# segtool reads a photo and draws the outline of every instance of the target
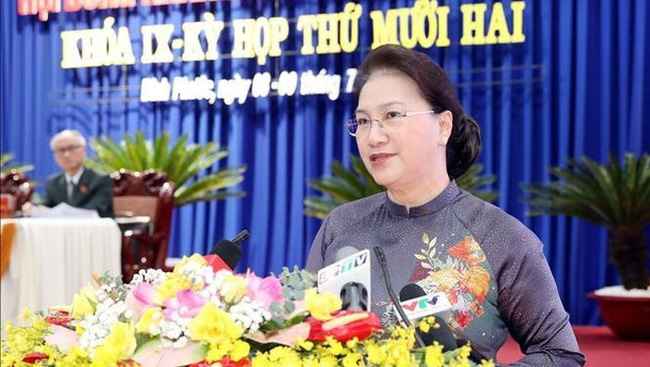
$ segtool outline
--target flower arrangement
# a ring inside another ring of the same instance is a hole
[[[342,311],[340,298],[328,293],[319,294],[314,287],[316,275],[296,268],[292,272],[285,268],[280,276],[257,277],[254,273],[236,274],[219,266],[208,257],[195,255],[184,258],[171,272],[149,269],[140,271],[129,284],[123,284],[120,278],[112,278],[107,274],[96,278],[96,285],[84,288],[75,296],[71,305],[51,308],[47,314],[24,312],[29,325],[19,328],[7,323],[2,341],[1,366],[189,366],[193,367],[216,366],[411,366],[471,366],[469,345],[443,354],[442,347],[436,343],[428,347],[415,349],[414,329],[396,326],[382,330],[377,316],[370,312]],[[418,323],[422,330],[438,326],[432,316]],[[492,361],[485,361],[480,366],[492,366]]]

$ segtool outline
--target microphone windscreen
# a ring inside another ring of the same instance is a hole
[[[421,297],[426,295],[426,292],[418,285],[414,283],[409,283],[404,286],[400,291],[399,298],[401,302],[407,301],[416,298]]]
[[[353,247],[349,246],[346,246],[341,248],[336,252],[335,257],[335,261],[338,261],[353,255],[359,252],[359,250]]]
[[[442,346],[444,352],[454,350],[458,348],[458,344],[451,330],[444,320],[436,316],[436,321],[439,326],[438,328],[431,327],[427,333],[425,333],[420,330],[416,328],[417,332],[419,332],[424,344],[428,346],[433,344],[435,340]]]
[[[241,259],[242,255],[241,251],[238,246],[231,241],[224,239],[220,239],[217,243],[211,253],[216,255],[220,257],[231,269],[235,269],[235,268]]]

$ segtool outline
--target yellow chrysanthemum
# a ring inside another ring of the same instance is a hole
[[[236,340],[240,338],[243,332],[242,327],[234,322],[229,314],[218,308],[212,303],[207,303],[192,320],[188,323],[188,334],[192,340],[203,342],[212,345],[216,345]]]
[[[340,298],[331,293],[327,292],[319,294],[315,288],[310,288],[305,293],[305,303],[309,312],[315,319],[324,321],[332,318],[332,313],[339,310],[342,306]]]
[[[129,324],[121,322],[117,322],[112,326],[110,334],[106,337],[101,345],[96,348],[92,366],[98,366],[96,367],[114,365],[119,361],[128,357],[135,351],[136,345],[136,341],[133,327]]]
[[[77,345],[73,345],[68,353],[60,358],[57,365],[71,367],[83,367],[87,366],[91,364],[88,351],[84,349]]]
[[[304,358],[303,357],[302,363],[302,367],[321,367],[319,359],[315,356],[313,355],[311,355]]]
[[[457,354],[456,358],[451,361],[449,361],[448,366],[453,367],[470,367],[471,365],[470,361],[469,360],[469,356],[471,352],[471,350],[470,346],[466,345],[456,350]]]
[[[380,346],[375,344],[369,344],[366,348],[368,360],[369,364],[381,365],[385,361],[386,357],[384,349]]]
[[[265,353],[257,353],[251,362],[252,367],[264,367],[268,366],[272,367],[283,366],[300,367],[302,364],[299,353],[293,349],[286,347],[277,347]]]
[[[481,363],[477,366],[480,367],[494,367],[495,365],[493,360],[491,359],[489,360],[485,360],[481,361]]]
[[[204,257],[199,254],[195,253],[189,257],[183,256],[183,257],[180,262],[177,263],[174,267],[173,273],[179,273],[182,269],[191,264],[195,264],[199,266],[203,266],[207,265],[207,262]]]
[[[342,361],[343,367],[361,367],[363,366],[363,362],[362,357],[360,353],[349,353],[344,357]]]
[[[338,341],[329,335],[326,339],[325,344],[328,348],[328,352],[333,355],[335,356],[342,355],[344,351],[343,345]]]
[[[146,334],[151,334],[151,327],[159,325],[163,318],[160,307],[153,307],[146,310],[141,316],[135,327],[136,332]]]
[[[220,292],[225,302],[229,304],[235,304],[240,302],[242,298],[246,295],[247,291],[246,282],[244,278],[240,276],[231,274],[224,279],[222,288]]]
[[[213,362],[217,362],[221,360],[228,355],[233,348],[233,343],[229,340],[225,340],[221,342],[214,344],[210,344],[208,351],[205,358],[208,361]]]
[[[295,344],[297,348],[300,348],[306,351],[310,351],[313,349],[314,345],[314,343],[310,341],[304,339],[300,337],[298,337]]]
[[[357,348],[359,341],[357,337],[354,337],[346,342],[346,348],[347,348],[351,350],[357,350]]]
[[[190,288],[192,284],[190,280],[177,273],[168,273],[165,279],[164,279],[156,290],[156,293],[154,298],[154,302],[158,304],[162,304],[166,300],[175,297],[178,292],[186,289]]]
[[[443,349],[441,345],[437,341],[432,345],[427,347],[425,351],[425,363],[427,367],[437,367],[444,366],[444,362]]]
[[[321,367],[335,367],[339,366],[338,359],[338,358],[332,355],[328,355],[326,356],[322,356],[319,361],[318,366]]]
[[[236,341],[235,341],[231,352],[230,353],[230,357],[232,360],[236,362],[247,357],[249,355],[250,351],[250,345],[244,341],[238,340]]]

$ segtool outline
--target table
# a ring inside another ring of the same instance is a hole
[[[574,326],[573,328],[581,351],[586,357],[586,367],[592,367],[619,366],[634,367],[649,366],[648,361],[650,358],[650,341],[636,340],[625,340],[615,337],[607,327],[597,326]],[[497,355],[497,360],[501,363],[511,363],[516,361],[523,356],[519,349],[519,347],[512,338],[508,338],[506,342]]]
[[[91,273],[96,272],[102,274],[108,270],[113,277],[121,274],[121,233],[115,221],[109,218],[95,219],[62,219],[22,218],[20,219],[2,219],[2,226],[15,222],[15,235],[12,241],[8,267],[0,280],[0,320],[3,326],[7,321],[17,322],[19,314],[26,308],[33,311],[46,309],[50,306],[70,304],[74,295],[84,286],[92,282]]]

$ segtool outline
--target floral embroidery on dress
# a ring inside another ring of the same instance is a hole
[[[427,249],[421,249],[420,253],[414,255],[420,262],[420,266],[427,270],[427,277],[417,282],[427,293],[444,292],[452,306],[453,310],[447,321],[450,327],[458,331],[462,330],[470,324],[475,317],[480,317],[484,314],[482,304],[488,294],[491,278],[485,255],[480,246],[471,235],[466,236],[457,243],[445,250],[436,246],[437,238],[430,239],[425,232],[422,237],[422,241],[427,245]]]

